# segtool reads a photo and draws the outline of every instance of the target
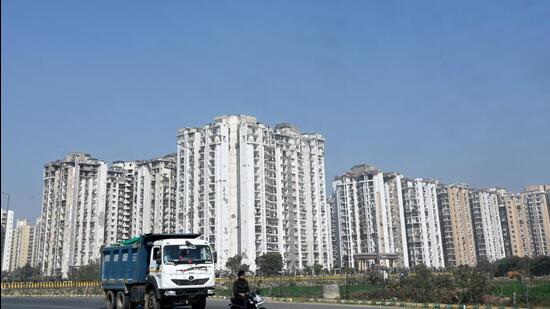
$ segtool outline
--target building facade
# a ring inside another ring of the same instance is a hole
[[[258,255],[269,252],[278,252],[283,256],[286,270],[293,271],[317,264],[327,268],[332,268],[332,257],[329,210],[326,203],[324,164],[324,139],[319,134],[302,134],[295,128],[286,124],[272,128],[256,121],[254,117],[242,115],[229,115],[216,118],[214,122],[201,128],[182,128],[178,132],[177,173],[177,208],[176,231],[200,233],[215,246],[218,256],[218,267],[223,268],[228,258],[239,254],[243,256],[243,262],[255,268],[255,259]]]
[[[476,258],[479,264],[480,260],[485,260],[492,262],[505,257],[505,248],[502,228],[501,224],[497,189],[474,189],[470,191],[470,203],[476,248]]]
[[[443,252],[443,248],[436,188],[437,182],[429,179],[415,178],[417,179],[402,178],[402,184],[403,200],[409,262],[409,267],[413,267],[420,264],[424,264],[428,267],[439,268],[445,267]]]
[[[401,267],[409,268],[409,260],[404,208],[403,200],[402,181],[403,176],[398,173],[387,173],[383,175],[385,203],[388,210],[388,220],[391,222],[390,227],[391,231],[387,235],[391,235],[390,240],[390,248],[393,248],[393,253],[397,254],[399,258],[393,262],[393,266],[403,268]]]
[[[106,181],[105,230],[105,234],[104,239],[106,244],[114,244],[121,240],[128,239],[129,237],[129,222],[131,217],[132,203],[126,209],[125,196],[128,194],[132,194],[134,192],[126,192],[126,174],[123,166],[114,165],[108,169]]]
[[[466,185],[459,184],[455,185],[437,185],[437,195],[438,205],[440,212],[440,219],[443,249],[445,260],[445,265],[448,267],[463,265],[468,265],[473,266],[477,264],[476,257],[474,234],[469,199],[469,187]]]
[[[41,226],[40,221],[41,223],[40,217],[38,217],[35,222],[33,230],[33,234],[31,246],[30,257],[30,266],[39,268],[39,259],[41,255],[39,254],[40,244],[40,229],[39,227]]]
[[[401,175],[394,173],[385,175],[377,168],[367,165],[357,165],[344,175],[336,177],[333,182],[334,196],[333,224],[337,256],[335,264],[339,267],[359,267],[357,263],[376,264],[388,267],[408,267],[408,253],[404,222],[403,201],[401,193]]]
[[[544,190],[549,186],[529,186],[525,192],[521,193],[521,200],[527,210],[531,242],[531,251],[534,256],[545,255],[550,255],[550,203],[548,200],[548,192]]]
[[[9,271],[10,267],[11,256],[12,246],[13,233],[14,211],[1,208],[1,251],[2,271]]]
[[[174,233],[176,230],[176,171],[175,167],[176,161],[175,154],[165,156],[160,158],[138,162],[135,169],[134,194],[134,204],[131,210],[131,225],[130,231],[132,236],[136,236],[147,233]]]
[[[501,224],[506,223],[502,230],[507,232],[503,235],[505,242],[506,256],[517,256],[521,257],[528,256],[533,256],[532,247],[533,248],[530,230],[529,214],[521,195],[517,193],[502,192],[498,195],[500,200],[499,204],[501,215]]]
[[[12,271],[23,267],[27,264],[31,264],[32,255],[34,227],[26,220],[17,220],[16,226],[14,230],[13,237],[11,259],[9,270]]]
[[[100,247],[104,244],[105,218],[107,164],[84,153],[71,153],[62,160],[47,163],[44,168],[44,181],[42,210],[39,227],[36,233],[39,238],[37,264],[45,276],[68,277],[69,267],[86,265],[99,258]]]

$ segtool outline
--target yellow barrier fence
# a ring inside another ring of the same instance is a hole
[[[7,282],[1,283],[1,289],[30,289],[53,288],[64,288],[87,287],[96,287],[100,286],[100,282],[96,281],[77,281],[79,282],[71,281],[59,281],[55,282]]]
[[[64,288],[87,287],[98,287],[102,284],[98,281],[52,281],[48,282],[5,282],[1,283],[1,289],[30,289],[53,288]],[[280,277],[274,276],[276,277],[249,277],[248,280],[252,282],[265,281],[283,281],[306,282],[313,281],[318,282],[340,280],[346,280],[346,277],[342,276],[317,276],[313,277],[309,276],[302,276],[288,277],[286,276]],[[216,282],[220,284],[232,282],[236,279],[233,278],[216,278]]]

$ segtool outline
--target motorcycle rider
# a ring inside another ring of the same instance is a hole
[[[238,272],[238,277],[234,283],[233,288],[234,299],[233,299],[235,303],[241,306],[245,309],[247,309],[248,305],[248,298],[250,291],[249,285],[247,280],[245,278],[245,271],[241,270],[239,271]]]

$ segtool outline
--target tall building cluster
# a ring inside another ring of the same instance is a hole
[[[47,163],[44,168],[44,179],[42,212],[35,229],[35,241],[36,253],[31,257],[32,265],[38,267],[45,276],[58,276],[67,277],[72,268],[86,265],[98,259],[101,246],[114,243],[145,233],[166,233],[175,232],[175,155],[169,155],[151,160],[131,161],[117,161],[110,165],[83,153],[71,153],[63,159]]]
[[[14,223],[14,210],[2,209],[1,212],[1,242],[2,271],[11,272],[28,264],[31,265],[35,248],[34,243],[34,226],[24,219],[19,219]]]
[[[451,267],[461,265],[475,265],[482,260],[491,262],[510,256],[528,256],[549,255],[550,243],[550,199],[550,186],[530,186],[523,192],[518,194],[495,188],[476,189],[464,184],[445,185],[431,179],[407,178],[397,173],[385,173],[370,165],[354,166],[349,172],[335,178],[333,182],[334,196],[330,203],[335,267],[356,267],[366,258],[369,264],[377,263],[387,267],[413,267],[420,264],[435,268]]]
[[[228,259],[238,254],[254,271],[256,258],[263,253],[278,252],[283,258],[285,270],[292,273],[317,264],[325,268],[360,267],[374,263],[387,267],[412,267],[421,264],[436,268],[465,264],[474,265],[482,260],[494,261],[506,256],[550,255],[550,186],[529,186],[524,193],[511,193],[501,189],[475,189],[463,184],[444,185],[428,178],[409,178],[394,172],[388,173],[369,165],[359,165],[334,179],[329,197],[325,187],[325,140],[320,134],[302,132],[287,122],[271,127],[245,115],[225,115],[204,126],[178,129],[176,153],[148,160],[116,161],[110,164],[83,153],[72,153],[59,160],[44,165],[42,212],[34,227],[22,219],[13,226],[13,211],[2,211],[2,270],[12,270],[28,263],[40,269],[43,275],[67,277],[72,269],[97,261],[101,246],[114,243],[145,233],[199,233],[212,244],[218,255],[217,268],[224,268]]]

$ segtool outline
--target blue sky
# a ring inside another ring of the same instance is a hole
[[[18,216],[33,219],[40,214],[43,163],[61,158],[70,151],[84,151],[106,161],[149,158],[175,151],[176,132],[179,127],[204,125],[220,114],[249,114],[270,125],[289,121],[305,131],[322,133],[326,139],[326,169],[329,180],[358,163],[367,162],[388,171],[398,171],[412,177],[433,177],[445,183],[465,182],[478,187],[499,186],[518,192],[527,184],[550,183],[550,1],[122,1],[43,1],[3,0],[2,4],[1,189],[11,194],[11,206]]]

